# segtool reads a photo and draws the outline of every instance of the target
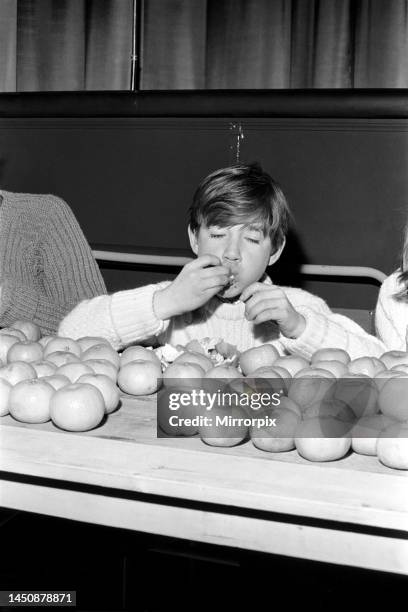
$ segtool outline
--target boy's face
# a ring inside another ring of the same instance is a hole
[[[191,247],[194,253],[199,257],[206,254],[211,254],[217,256],[222,264],[230,269],[230,274],[234,277],[231,283],[219,294],[226,298],[234,298],[239,296],[246,287],[260,279],[268,266],[275,262],[282,252],[283,246],[273,254],[270,237],[264,235],[259,225],[252,225],[236,225],[228,227],[209,226],[202,225],[197,233],[193,233],[189,227],[189,234]]]

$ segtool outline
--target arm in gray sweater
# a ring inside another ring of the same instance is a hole
[[[1,287],[0,326],[11,325],[17,319],[28,319],[38,324],[44,334],[52,334],[56,332],[60,321],[77,303],[87,298],[106,293],[106,288],[97,264],[93,256],[89,245],[72,211],[63,200],[50,195],[46,196],[1,192],[0,245]]]

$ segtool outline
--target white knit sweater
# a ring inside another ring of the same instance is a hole
[[[298,288],[283,288],[288,298],[296,310],[306,318],[306,328],[298,339],[289,339],[280,334],[277,325],[272,322],[256,325],[245,319],[245,303],[239,302],[234,304],[224,303],[214,298],[199,310],[181,315],[166,321],[158,320],[153,309],[153,296],[156,291],[167,286],[170,281],[118,292],[110,296],[104,295],[81,302],[62,321],[59,328],[59,335],[75,338],[88,335],[105,337],[118,349],[133,343],[143,342],[155,336],[160,343],[185,344],[192,339],[221,338],[241,350],[267,343],[274,344],[282,355],[294,353],[309,358],[318,348],[337,347],[347,350],[352,358],[367,355],[380,356],[386,349],[380,341],[367,333],[358,325],[346,317],[332,312],[323,300]],[[264,282],[271,284],[270,279],[266,277]]]
[[[396,271],[385,280],[382,285],[380,290],[376,308],[375,319],[377,334],[387,347],[387,350],[401,350],[405,351],[407,348],[406,337],[408,322],[408,303],[403,301],[399,301],[395,299],[394,295],[402,290],[403,286],[398,279],[400,271]]]

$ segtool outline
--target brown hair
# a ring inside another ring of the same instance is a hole
[[[288,204],[281,188],[261,167],[257,162],[250,164],[239,164],[217,170],[205,178],[198,187],[194,195],[192,204],[189,210],[189,223],[192,231],[197,232],[201,225],[225,227],[242,224],[248,225],[256,223],[260,223],[265,236],[269,234],[274,251],[282,245],[289,227],[290,213]]]

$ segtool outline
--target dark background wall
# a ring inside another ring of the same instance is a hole
[[[408,95],[404,92],[354,92],[293,92],[211,93],[85,94],[21,94],[0,96],[0,185],[3,190],[52,193],[62,196],[71,205],[91,245],[113,249],[135,250],[139,247],[189,252],[186,234],[186,213],[197,184],[210,171],[237,161],[258,161],[282,184],[294,214],[296,225],[282,262],[270,275],[287,284],[300,284],[327,299],[334,307],[373,308],[378,288],[367,282],[323,282],[298,276],[297,269],[303,263],[373,266],[389,274],[397,265],[408,201],[407,161]],[[110,290],[129,287],[166,277],[177,271],[105,265],[103,271]]]

